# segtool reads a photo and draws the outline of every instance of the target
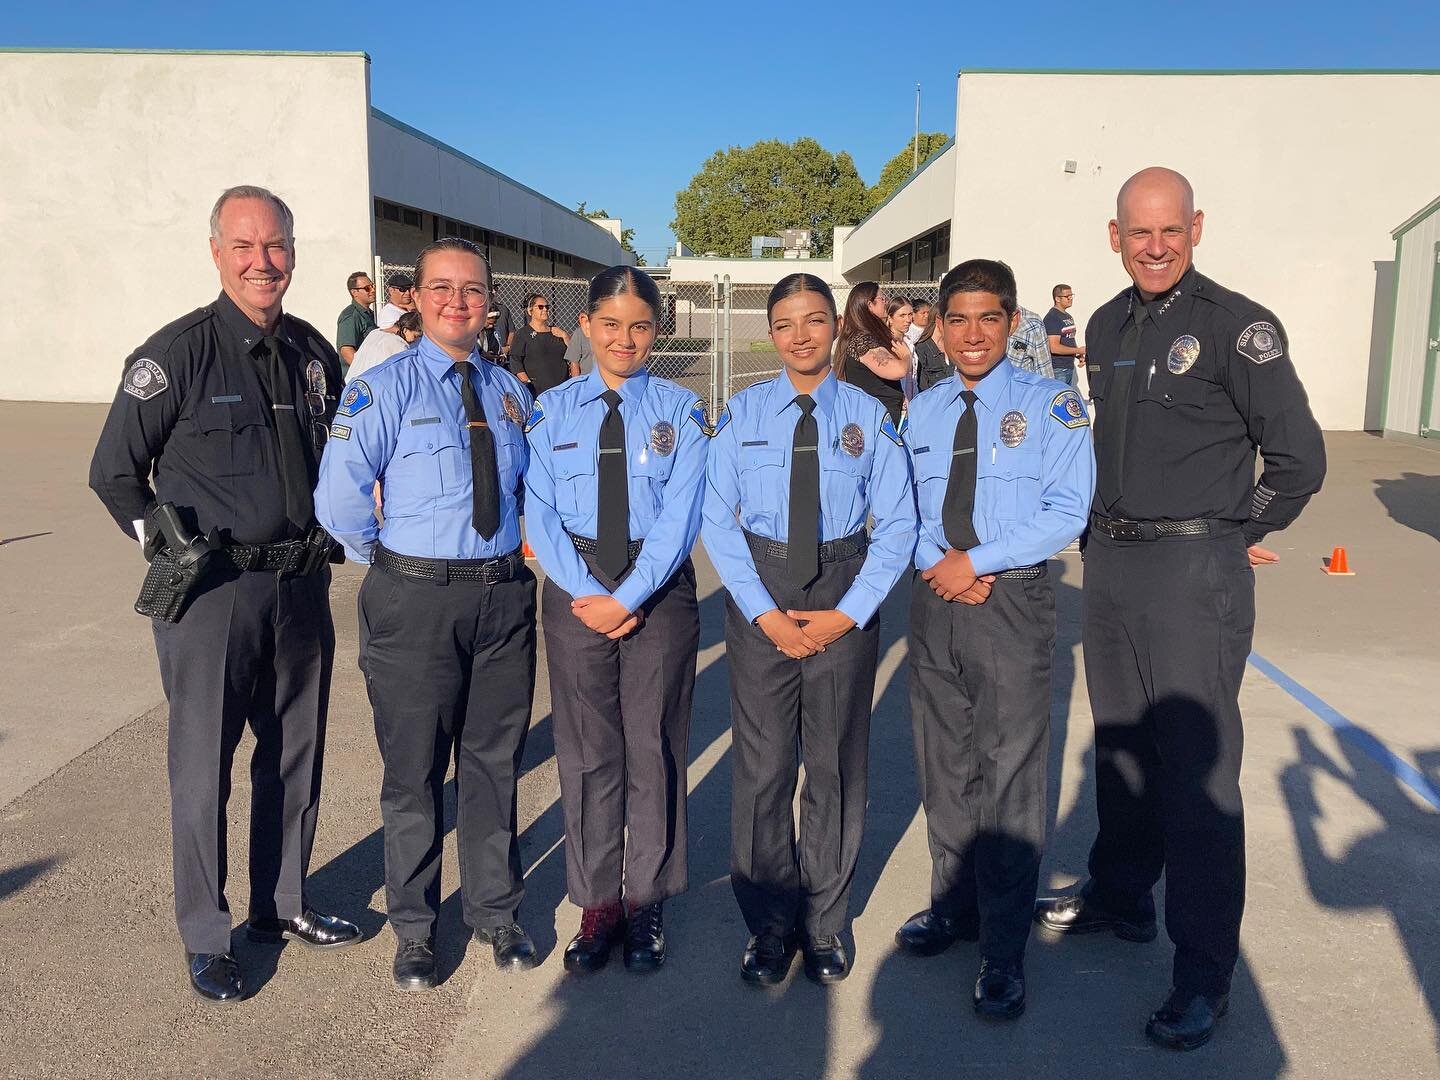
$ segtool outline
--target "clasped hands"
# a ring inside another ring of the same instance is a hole
[[[933,591],[945,601],[957,601],[973,606],[981,605],[989,598],[995,578],[993,574],[977,575],[967,552],[951,548],[947,550],[941,560],[921,574],[922,579],[929,584]]]
[[[610,595],[598,594],[578,597],[572,601],[572,613],[590,629],[612,640],[618,640],[637,630],[644,621],[643,611],[631,612]]]
[[[802,659],[824,651],[826,647],[845,634],[856,625],[853,619],[837,609],[815,610],[786,610],[772,609],[757,617],[756,624],[782,654],[793,659]]]

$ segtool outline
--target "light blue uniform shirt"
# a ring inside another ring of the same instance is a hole
[[[469,432],[454,361],[425,336],[414,347],[386,360],[346,386],[321,463],[314,503],[318,522],[343,545],[350,559],[368,564],[375,541],[397,554],[436,559],[483,559],[509,554],[521,544],[522,480],[529,454],[522,427],[530,408],[530,394],[514,376],[471,351],[472,379],[494,438],[499,471],[500,527],[492,539],[486,540],[472,526],[472,474]],[[372,489],[377,480],[382,482],[384,525],[380,527],[375,516]]]
[[[625,433],[630,539],[645,541],[632,569],[612,594],[628,611],[635,611],[670,578],[690,554],[699,530],[708,442],[703,411],[694,393],[641,369],[617,387]],[[597,537],[599,435],[608,407],[601,397],[608,388],[597,368],[540,395],[526,429],[530,445],[530,466],[526,481],[529,539],[546,574],[572,596],[612,595],[590,572],[568,536]]]
[[[879,401],[852,385],[838,382],[831,374],[813,392],[820,447],[821,542],[846,537],[863,528],[871,514],[876,520],[862,569],[836,608],[863,627],[873,616],[911,559],[916,536],[916,510],[904,443]],[[731,596],[747,620],[778,607],[761,580],[741,528],[763,537],[788,543],[790,462],[796,424],[802,415],[787,371],[777,378],[753,385],[731,398],[710,445],[702,536],[707,550]]]
[[[977,469],[973,525],[981,544],[968,551],[977,576],[1033,565],[1058,552],[1083,532],[1095,485],[1095,459],[1087,415],[1079,395],[1063,383],[1001,361],[973,388],[977,398]],[[956,427],[965,409],[964,384],[958,374],[946,378],[911,400],[906,439],[914,470],[920,520],[915,566],[923,571],[934,566],[950,547],[943,530],[942,510],[951,467]]]

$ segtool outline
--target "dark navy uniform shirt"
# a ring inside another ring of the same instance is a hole
[[[94,453],[88,482],[125,533],[133,535],[134,524],[157,502],[173,502],[187,523],[202,534],[217,527],[228,542],[263,545],[291,538],[275,423],[293,420],[304,425],[312,474],[343,382],[338,355],[313,325],[283,314],[275,331],[290,379],[295,413],[274,412],[268,393],[268,356],[263,344],[264,332],[223,293],[213,302],[164,327],[132,353]]]
[[[1289,354],[1285,332],[1274,314],[1248,298],[1218,285],[1191,267],[1169,293],[1148,303],[1137,356],[1119,356],[1120,344],[1141,300],[1132,286],[1098,309],[1087,326],[1087,371],[1097,412],[1096,453],[1103,460],[1112,409],[1129,408],[1121,500],[1109,511],[1096,500],[1095,512],[1138,521],[1210,518],[1242,523],[1248,544],[1291,523],[1322,484],[1326,463],[1323,439]],[[1134,363],[1128,402],[1112,400],[1116,365]],[[1258,484],[1254,478],[1257,449],[1265,460]]]
[[[874,518],[869,548],[860,572],[837,607],[861,627],[869,622],[912,558],[916,533],[916,510],[903,439],[881,402],[852,384],[838,382],[831,373],[812,393],[819,436],[821,542],[853,535]],[[702,531],[705,546],[733,600],[748,620],[778,607],[760,578],[741,529],[769,539],[788,542],[790,469],[795,427],[802,414],[787,372],[777,378],[752,385],[730,399],[710,446]]]
[[[642,370],[619,384],[620,414],[624,422],[628,478],[629,538],[645,542],[632,570],[612,594],[627,610],[635,611],[670,578],[690,554],[699,530],[708,442],[704,413],[694,393]],[[569,536],[597,538],[599,434],[609,406],[600,397],[608,388],[597,368],[539,396],[527,427],[531,455],[526,484],[529,538],[545,573],[570,595],[612,595],[589,572]]]

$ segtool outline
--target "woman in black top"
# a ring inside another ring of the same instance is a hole
[[[890,348],[892,336],[885,320],[885,301],[876,282],[860,282],[851,290],[846,306],[843,325],[835,344],[833,366],[838,380],[851,383],[877,399],[886,407],[892,421],[898,425],[903,410],[905,398],[900,379],[909,374],[909,360],[896,355]]]
[[[914,350],[916,363],[918,391],[922,392],[953,373],[953,368],[935,340],[936,323],[938,319],[938,313],[932,310],[932,314],[922,333],[915,343]]]
[[[526,309],[528,324],[515,332],[510,354],[511,370],[523,382],[527,383],[532,395],[536,396],[562,383],[578,373],[578,367],[564,360],[569,338],[563,330],[549,325],[549,302],[542,294],[533,293],[526,297]]]

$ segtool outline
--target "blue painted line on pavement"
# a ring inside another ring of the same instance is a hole
[[[1310,711],[1334,729],[1338,736],[1358,748],[1435,809],[1440,811],[1440,794],[1420,770],[1396,754],[1374,735],[1355,724],[1327,703],[1257,653],[1253,652],[1248,657],[1249,663]]]

